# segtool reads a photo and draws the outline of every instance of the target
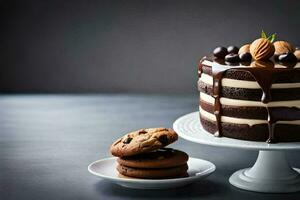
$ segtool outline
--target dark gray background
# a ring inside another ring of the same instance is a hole
[[[239,45],[249,42],[258,37],[262,29],[268,32],[276,32],[280,39],[285,39],[296,45],[300,43],[299,31],[300,23],[300,0],[280,1],[231,1],[178,1],[164,0],[154,1],[138,0],[134,1],[1,1],[0,59],[0,91],[8,93],[13,92],[134,92],[190,93],[196,90],[196,62],[202,56],[211,52],[215,46],[232,44]]]

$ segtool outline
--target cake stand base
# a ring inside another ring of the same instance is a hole
[[[236,187],[246,190],[258,192],[273,193],[283,193],[296,192],[300,191],[300,170],[291,168],[287,160],[285,152],[281,151],[259,151],[259,154],[257,160],[252,168],[243,169],[236,172],[230,177],[229,182]]]

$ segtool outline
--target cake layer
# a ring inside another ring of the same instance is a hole
[[[250,126],[251,126],[259,124],[266,124],[268,123],[267,119],[257,119],[245,118],[231,117],[223,115],[221,117],[221,122],[236,124],[246,124]],[[200,112],[201,116],[202,116],[212,121],[216,121],[216,118],[214,114],[206,111],[200,107],[199,108]],[[278,124],[287,124],[296,125],[300,125],[300,120],[291,120],[284,121],[286,120],[282,120],[275,123]]]
[[[267,110],[267,107],[257,107],[237,106],[233,105],[231,106],[225,105],[221,105],[222,109],[222,114],[223,116],[239,118],[254,119],[264,119],[264,120],[268,119],[268,109],[278,113],[278,115],[281,115],[281,119],[278,120],[289,120],[293,121],[296,119],[300,119],[300,108],[294,107],[269,107]],[[199,104],[201,109],[209,113],[214,114],[214,104],[211,104],[206,102],[202,100],[200,100]]]
[[[262,90],[260,89],[252,89],[233,87],[223,87],[225,86],[221,87],[221,96],[224,97],[234,99],[247,100],[256,101],[260,101],[262,97]],[[292,100],[296,100],[300,99],[300,87],[298,88],[290,88],[276,89],[272,89],[270,90],[272,98],[272,101],[281,101]],[[213,86],[208,84],[204,82],[200,79],[198,82],[198,88],[200,91],[210,95],[212,95],[212,92]]]
[[[267,119],[268,115],[267,110],[265,107],[258,107],[236,106],[232,106],[222,105],[222,115],[230,117],[242,118],[251,119]],[[214,105],[206,102],[202,100],[200,100],[199,104],[203,110],[212,114],[214,113]]]
[[[255,141],[265,141],[269,138],[268,128],[268,124],[258,124],[250,126],[246,124],[235,124],[228,122],[221,122],[222,130],[222,136],[232,138]],[[282,124],[276,124],[274,132],[277,141],[283,142],[300,141],[300,125]],[[213,135],[217,130],[216,122],[208,119],[200,113],[200,117],[201,123],[204,129]]]
[[[260,101],[243,100],[226,98],[227,97],[221,97],[220,100],[221,104],[224,105],[239,106],[243,107],[247,106],[248,107],[295,107],[300,108],[300,100],[296,100],[280,101],[273,101],[266,104],[265,104]],[[211,96],[205,93],[201,92],[200,93],[200,100],[202,100],[208,103],[213,104],[214,104],[215,99]]]

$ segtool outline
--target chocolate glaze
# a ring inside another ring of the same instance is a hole
[[[279,76],[284,73],[292,73],[296,70],[299,70],[299,68],[293,68],[295,64],[288,63],[286,67],[280,68],[274,66],[275,61],[259,62],[254,62],[254,66],[241,66],[237,63],[229,64],[224,62],[224,60],[208,58],[207,56],[200,60],[198,67],[198,74],[200,78],[202,71],[202,63],[205,59],[213,62],[212,66],[213,88],[213,96],[215,100],[214,109],[214,114],[216,118],[217,128],[218,131],[214,135],[220,137],[222,136],[222,127],[221,122],[222,110],[222,106],[220,100],[221,96],[222,80],[223,76],[228,70],[232,69],[237,70],[241,70],[249,72],[257,82],[262,90],[262,94],[261,101],[266,104],[272,101],[271,91],[271,87],[274,80]],[[269,136],[266,142],[273,143],[277,141],[274,132],[276,122],[281,121],[279,120],[291,121],[300,119],[300,109],[295,107],[290,108],[288,107],[266,107],[268,115],[267,122],[268,120],[268,128]]]

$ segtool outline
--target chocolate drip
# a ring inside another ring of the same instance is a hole
[[[276,141],[274,133],[275,129],[276,121],[277,123],[276,117],[274,117],[272,110],[270,107],[267,107],[268,117],[267,122],[268,120],[268,126],[269,136],[266,142],[269,143],[275,143]]]
[[[227,70],[233,69],[246,71],[252,75],[259,85],[262,91],[261,101],[266,104],[272,101],[271,91],[271,87],[273,82],[280,74],[285,73],[289,73],[298,69],[290,68],[274,68],[274,64],[271,62],[266,62],[266,67],[262,67],[265,63],[259,63],[259,67],[238,66],[234,66],[224,65],[223,61],[217,61],[215,60],[211,66],[212,70],[213,82],[213,96],[215,100],[214,109],[214,114],[216,118],[217,128],[218,131],[214,135],[220,137],[222,136],[222,126],[221,122],[222,110],[222,106],[220,100],[221,97],[222,79]],[[274,108],[266,106],[268,113],[268,124],[269,136],[266,142],[272,143],[276,142],[276,137],[274,133],[276,123],[281,120],[291,121],[300,119],[300,109],[295,107],[290,108],[288,107],[276,107]],[[202,62],[204,59],[208,60],[205,56],[200,62],[198,66],[198,72],[199,78],[203,72],[202,67]]]
[[[255,79],[261,88],[262,92],[262,94],[261,101],[266,104],[272,100],[271,93],[271,86],[273,82],[273,75],[275,75],[274,70],[273,70],[269,68],[261,68],[259,69],[256,67],[252,68],[246,68],[245,70],[249,72]]]
[[[226,72],[227,69],[226,69],[220,65],[214,65],[216,66],[212,67],[213,85],[213,96],[215,100],[214,105],[214,114],[216,118],[217,130],[218,130],[215,134],[215,136],[220,137],[222,136],[222,127],[221,122],[222,110],[222,106],[220,100],[221,96],[222,80],[224,72]]]
[[[198,75],[199,79],[203,71],[202,68],[202,63],[206,58],[207,60],[207,57],[203,57],[203,58],[199,60],[198,65],[198,70],[197,68],[198,72],[197,70]]]

